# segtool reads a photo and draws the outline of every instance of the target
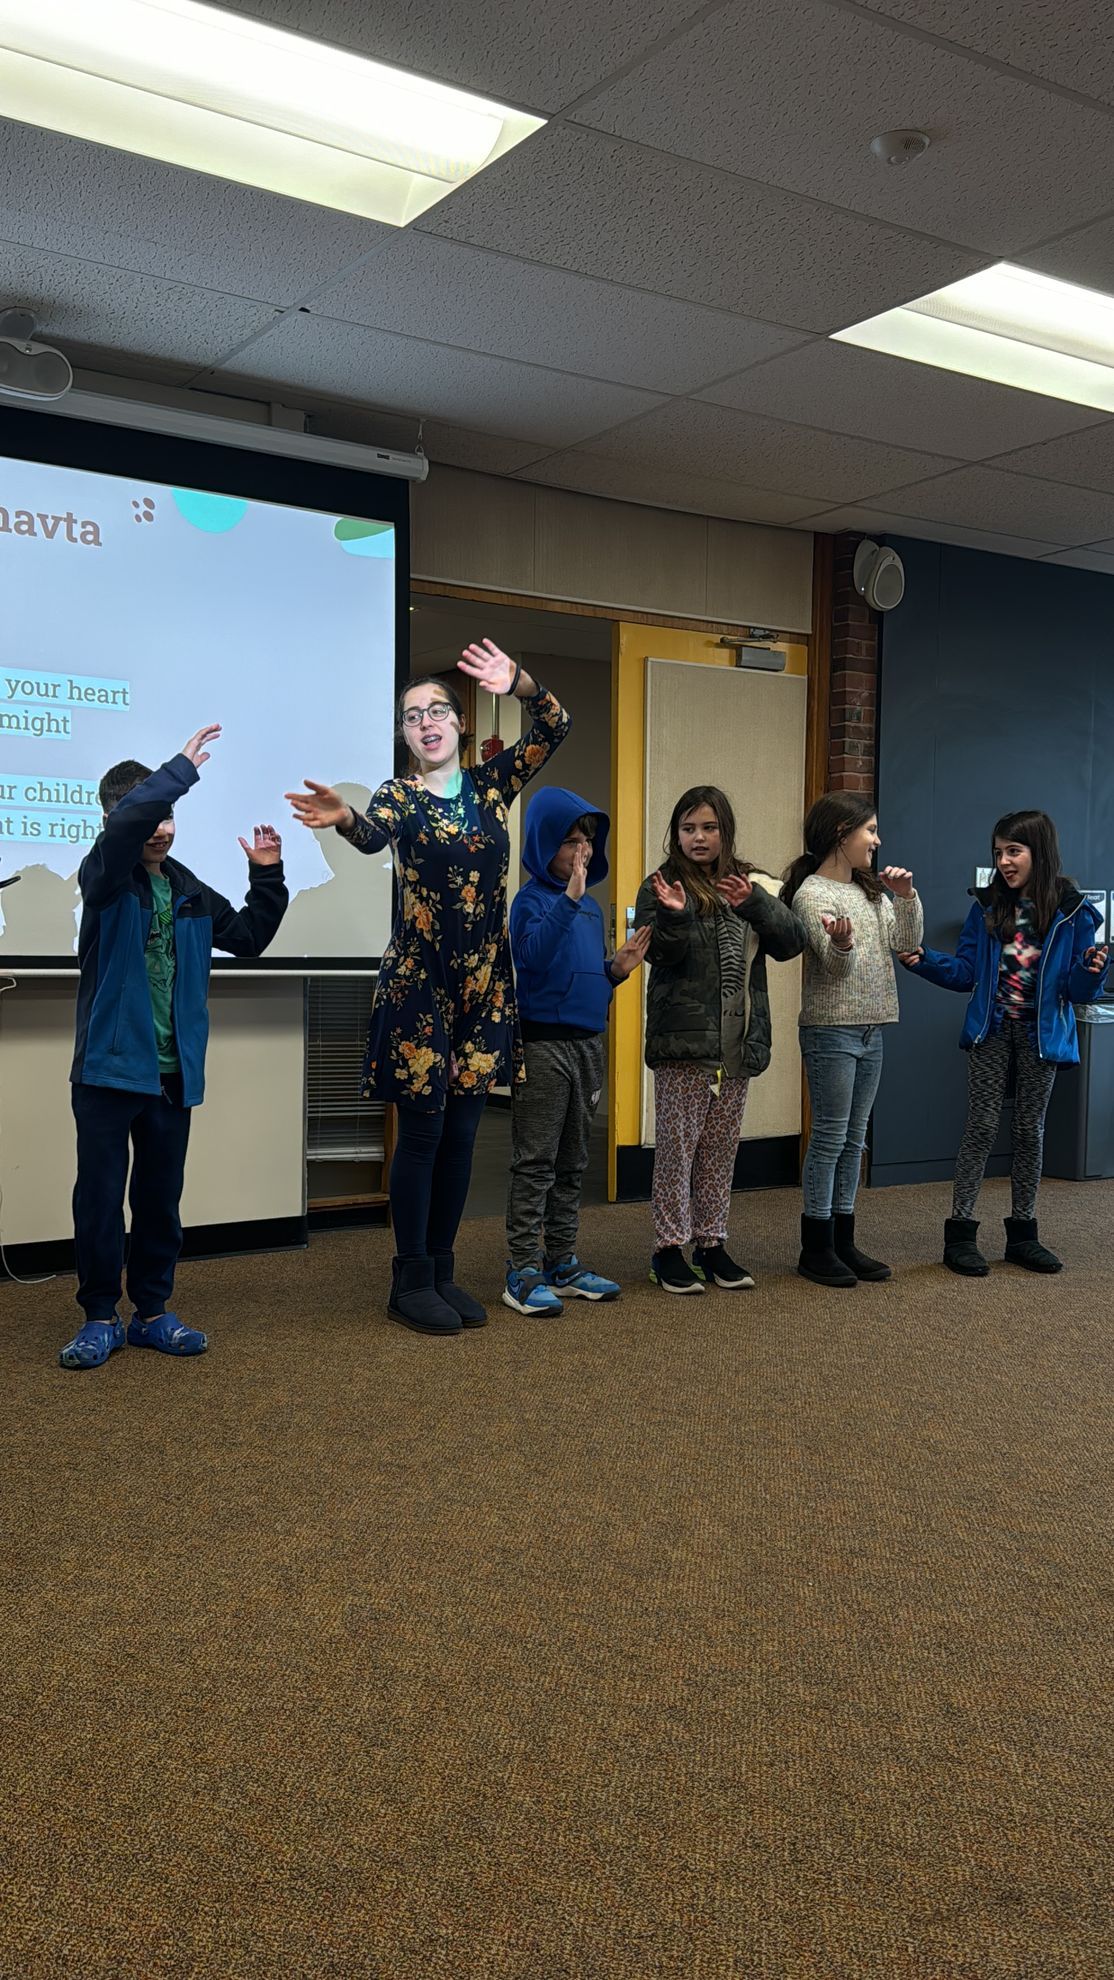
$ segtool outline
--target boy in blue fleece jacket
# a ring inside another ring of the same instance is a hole
[[[182,1235],[179,1211],[192,1108],[203,1101],[208,1018],[207,997],[212,948],[243,957],[262,955],[280,925],[287,903],[279,835],[271,825],[256,826],[252,843],[239,839],[249,863],[249,893],[239,910],[168,855],[175,836],[174,805],[194,787],[221,725],[210,723],[155,772],[132,759],[113,766],[100,782],[105,827],[79,869],[82,907],[72,1097],[77,1133],[77,1179],[73,1200],[79,1301],[85,1322],[59,1355],[63,1368],[93,1369],[127,1344],[181,1357],[205,1351],[207,1338],[168,1310]],[[123,1209],[130,1157],[131,1228],[126,1287],[136,1310],[126,1331],[117,1311],[125,1256]]]
[[[563,1296],[602,1300],[617,1297],[619,1285],[580,1266],[576,1253],[580,1191],[588,1158],[590,1129],[603,1085],[605,1033],[613,989],[644,961],[651,930],[641,929],[607,960],[602,912],[586,891],[606,878],[608,817],[569,789],[548,786],[537,793],[528,808],[522,862],[532,877],[515,898],[510,915],[510,934],[526,1066],[526,1081],[513,1089],[512,1159],[507,1218],[509,1258],[504,1303],[527,1315],[560,1314]]]

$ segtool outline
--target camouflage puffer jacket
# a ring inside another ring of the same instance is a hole
[[[716,915],[697,915],[690,899],[682,912],[665,909],[657,902],[649,875],[638,891],[635,927],[652,926],[646,1020],[645,1057],[647,1065],[690,1062],[717,1064],[722,1057],[722,995],[720,949]],[[752,894],[742,909],[730,910],[744,926],[746,965],[746,1015],[742,1051],[742,1073],[753,1078],[768,1068],[771,1054],[771,1021],[765,959],[789,960],[805,951],[808,939],[803,922],[777,898],[777,882],[767,875],[751,871]]]

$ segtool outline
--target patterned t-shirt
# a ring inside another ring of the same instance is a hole
[[[1035,931],[1033,903],[1023,899],[1018,904],[1016,914],[1016,931],[1011,941],[1003,944],[999,967],[996,1000],[998,1009],[1006,1016],[1019,1019],[1033,1017],[1036,1007],[1037,976],[1042,949],[1042,945]]]
[[[173,1023],[172,1007],[176,960],[175,956],[173,902],[170,883],[162,873],[152,872],[150,876],[152,888],[153,910],[145,954],[160,1072],[174,1072],[179,1070]]]

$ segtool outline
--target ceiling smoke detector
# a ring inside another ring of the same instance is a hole
[[[881,133],[873,137],[870,144],[870,150],[874,157],[889,166],[905,164],[923,155],[932,141],[926,133],[909,129],[898,129]]]

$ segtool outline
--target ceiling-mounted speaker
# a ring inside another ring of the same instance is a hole
[[[68,360],[60,350],[34,340],[35,318],[29,310],[18,308],[0,309],[0,395],[26,400],[49,401],[61,399],[72,388],[73,372]]]
[[[880,612],[890,611],[902,601],[905,588],[905,576],[903,564],[897,552],[888,546],[884,547],[869,539],[863,539],[856,549],[853,566],[853,581],[856,589],[871,609]]]

